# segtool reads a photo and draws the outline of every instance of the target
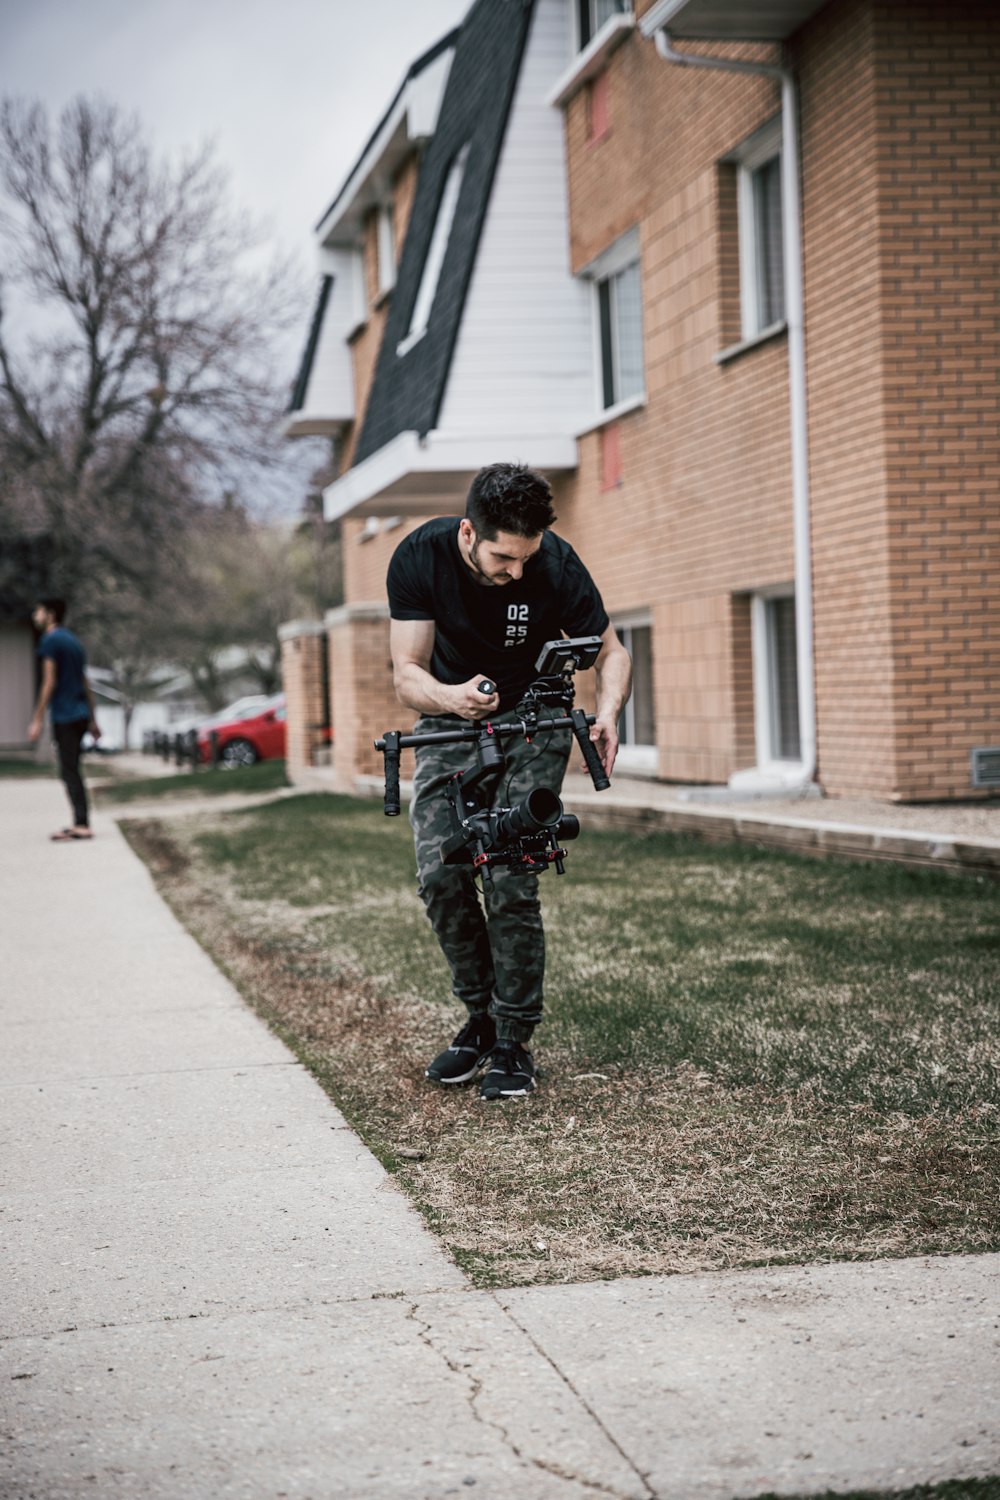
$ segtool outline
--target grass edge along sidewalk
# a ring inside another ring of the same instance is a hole
[[[813,1494],[779,1495],[773,1492],[755,1496],[752,1500],[1000,1500],[1000,1476],[988,1476],[979,1478],[958,1479],[914,1486],[890,1491],[869,1489],[846,1492],[829,1490]]]
[[[1000,1152],[997,1141],[998,1063],[994,997],[1000,888],[929,872],[829,863],[670,836],[583,832],[565,878],[545,876],[550,1015],[537,1039],[544,1080],[536,1096],[501,1106],[482,1106],[470,1090],[436,1091],[423,1080],[423,1067],[460,1020],[414,889],[409,831],[368,801],[313,795],[169,827],[152,821],[124,825],[176,911],[258,1011],[315,1074],[478,1286],[514,1285],[822,1260],[983,1251],[1000,1247]]]

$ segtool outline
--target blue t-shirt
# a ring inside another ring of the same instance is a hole
[[[56,670],[56,686],[49,705],[52,724],[71,723],[90,719],[91,712],[86,690],[85,666],[86,658],[82,645],[73,632],[63,626],[57,626],[43,636],[37,649],[38,658],[54,660]]]

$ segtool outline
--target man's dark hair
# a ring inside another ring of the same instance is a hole
[[[500,531],[528,538],[535,537],[552,525],[556,518],[552,505],[552,492],[548,481],[540,474],[524,465],[513,463],[496,463],[480,470],[473,479],[466,502],[466,516],[472,524],[478,537],[492,542]]]
[[[61,598],[47,597],[37,600],[40,605],[52,614],[57,625],[62,625],[67,611],[66,601]]]

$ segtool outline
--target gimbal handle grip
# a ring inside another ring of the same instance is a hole
[[[400,816],[400,791],[399,780],[400,758],[400,742],[401,736],[399,731],[387,731],[383,738],[385,784],[384,793],[384,814],[389,817]]]
[[[572,721],[573,732],[577,740],[593,784],[597,791],[610,788],[610,781],[604,770],[603,764],[589,736],[588,726],[593,720],[593,716],[588,717],[581,709],[573,709],[570,716]]]

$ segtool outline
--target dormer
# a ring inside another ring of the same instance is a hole
[[[457,32],[452,32],[414,62],[347,179],[315,228],[321,280],[307,341],[282,431],[289,437],[338,436],[355,421],[358,409],[351,344],[368,319],[371,308],[385,302],[396,280],[396,186],[400,174],[433,134],[452,59]],[[367,242],[374,273],[366,286],[365,250]]]

